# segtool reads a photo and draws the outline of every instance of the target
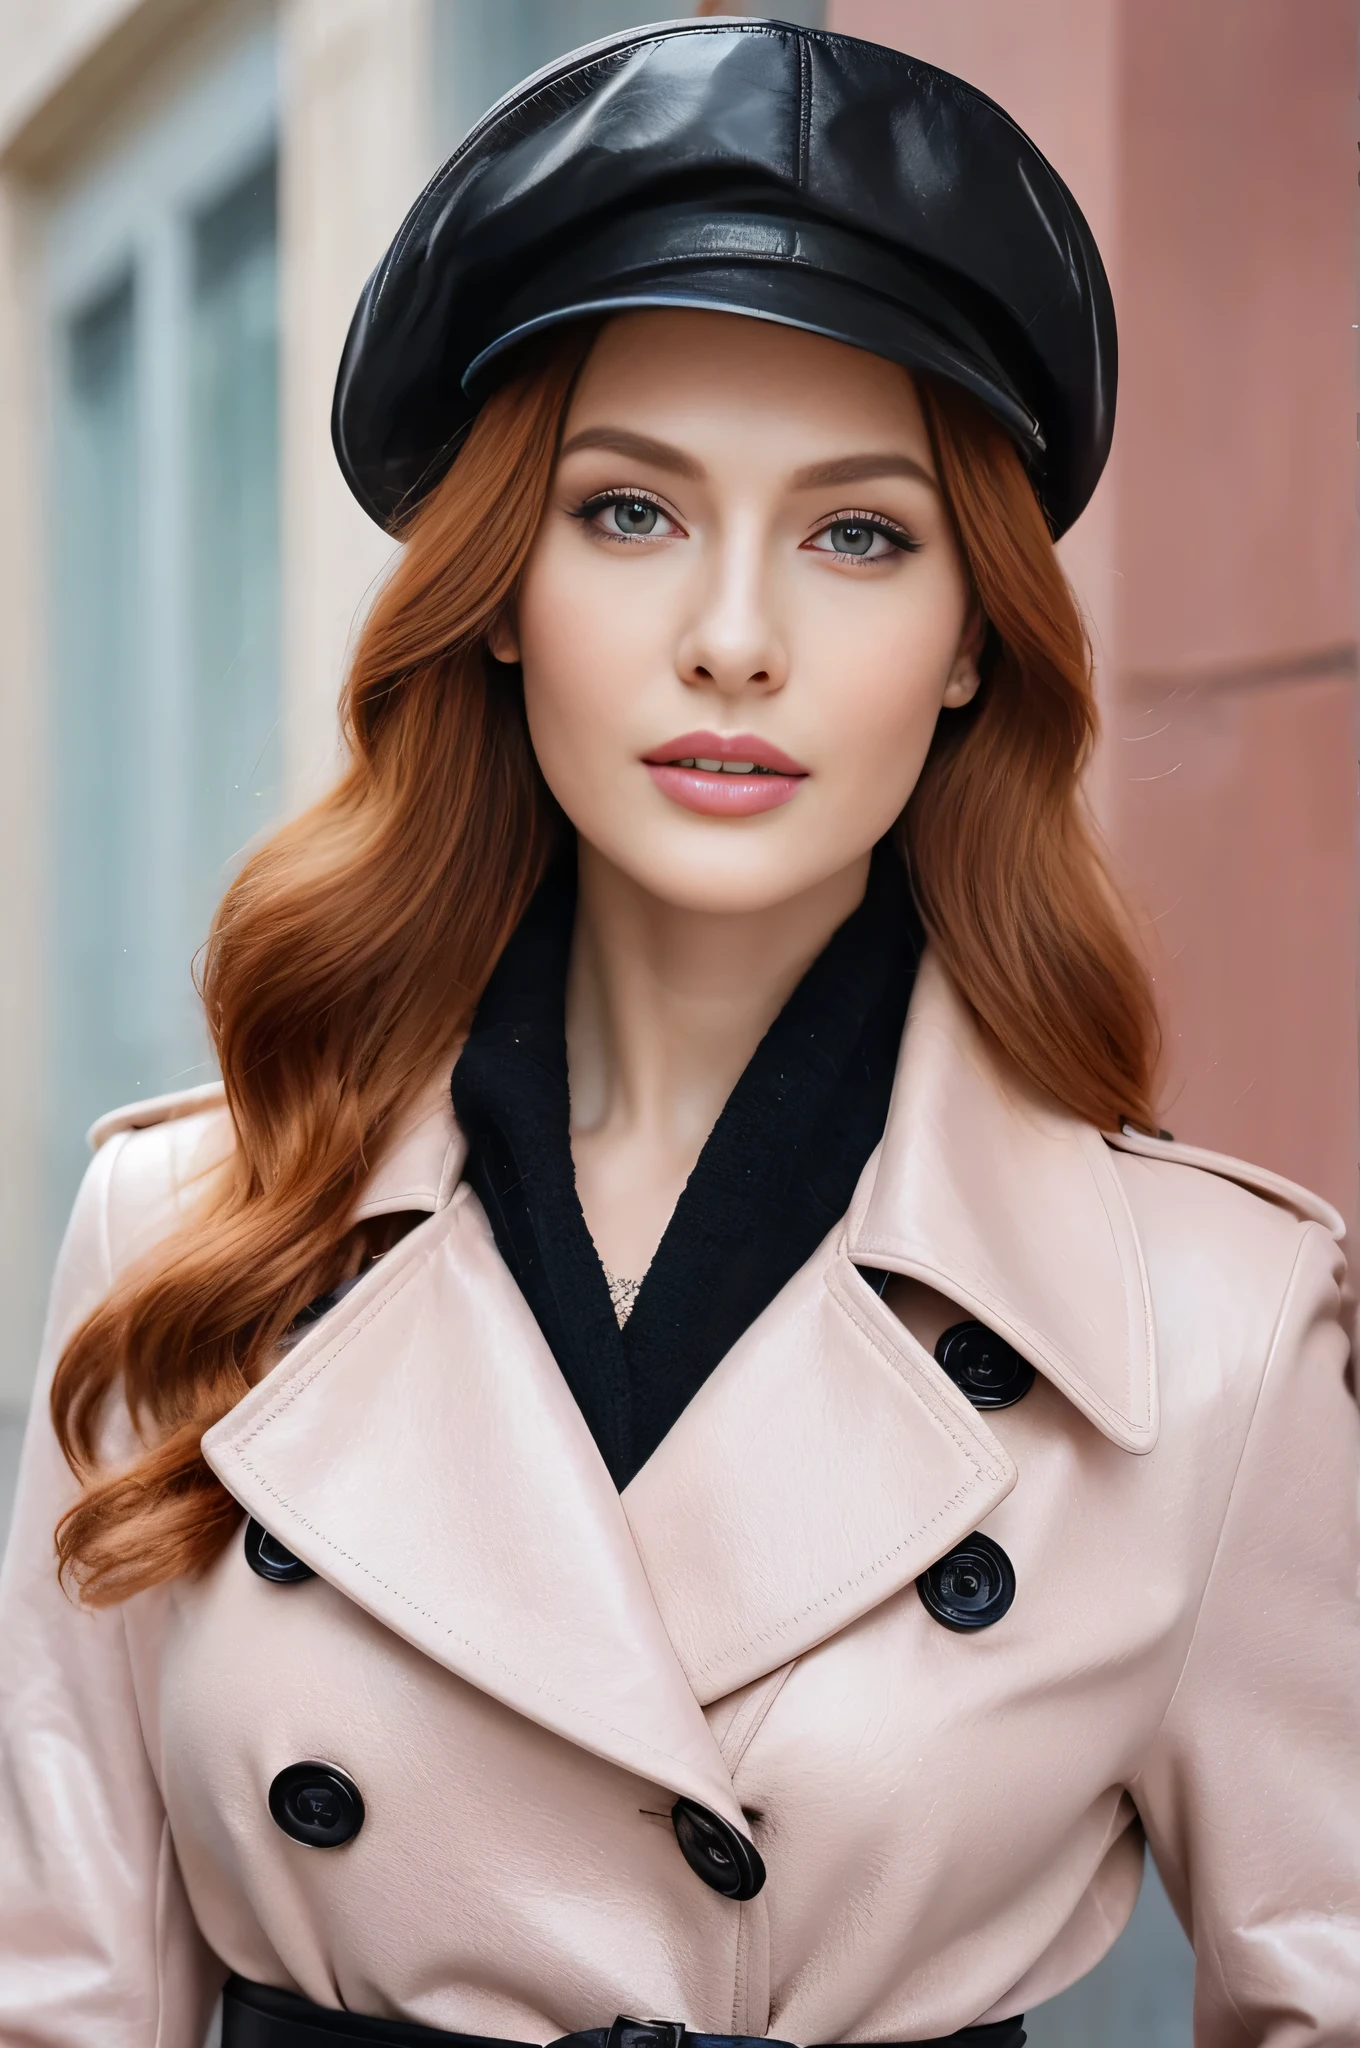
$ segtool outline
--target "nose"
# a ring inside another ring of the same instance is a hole
[[[685,684],[734,700],[749,692],[768,695],[783,687],[788,677],[788,652],[776,613],[761,535],[753,528],[732,532],[716,543],[702,562],[693,611],[683,627],[676,653],[677,673]]]

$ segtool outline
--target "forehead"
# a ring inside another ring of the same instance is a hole
[[[616,316],[602,329],[578,379],[567,421],[568,435],[594,425],[616,425],[688,443],[737,436],[743,441],[778,433],[785,458],[811,450],[893,448],[928,459],[929,438],[911,374],[901,366],[853,346],[780,323],[739,314],[688,309],[649,309]]]

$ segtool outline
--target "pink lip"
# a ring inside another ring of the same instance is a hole
[[[656,786],[667,796],[691,811],[712,816],[749,816],[773,809],[791,800],[809,771],[781,750],[755,735],[741,734],[724,738],[706,730],[684,735],[655,749],[644,761]],[[695,758],[748,762],[766,772],[742,777],[727,772],[678,767],[677,761]]]

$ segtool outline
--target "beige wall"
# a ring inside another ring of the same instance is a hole
[[[290,797],[299,804],[327,780],[334,757],[336,698],[354,618],[391,552],[390,544],[351,498],[330,448],[330,408],[337,363],[359,292],[433,166],[428,0],[287,0],[280,15],[283,145],[281,161],[282,401],[284,448],[283,582],[286,761]]]
[[[1179,1136],[1259,1160],[1316,1187],[1353,1215],[1357,1156],[1356,949],[1354,126],[1357,27],[1354,0],[1193,0],[891,0],[831,0],[831,26],[891,43],[963,75],[1000,100],[1031,132],[1087,210],[1109,265],[1121,327],[1121,397],[1112,463],[1093,504],[1062,550],[1092,622],[1106,732],[1091,786],[1119,866],[1145,914],[1167,1028],[1163,1115]]]
[[[276,12],[280,59],[285,753],[289,803],[301,803],[324,781],[334,757],[335,703],[353,621],[387,558],[390,546],[348,497],[329,449],[329,404],[339,350],[358,291],[432,165],[428,0],[282,0],[273,11],[261,0],[44,0],[43,7],[0,6],[0,715],[7,742],[0,754],[0,959],[0,1140],[4,1165],[0,1178],[0,1407],[24,1399],[31,1375],[46,1288],[44,1226],[44,920],[46,875],[44,756],[46,686],[42,485],[43,351],[36,265],[48,197],[114,136],[172,95],[186,76],[264,11]]]

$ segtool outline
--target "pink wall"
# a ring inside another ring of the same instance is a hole
[[[1301,8],[1254,0],[1132,0],[1122,50],[1121,328],[1124,354],[1121,561],[1126,579],[1119,624],[1121,666],[1136,670],[1256,660],[1352,640],[1354,633],[1354,303],[1356,21],[1353,0],[1310,0]]]
[[[1107,729],[1092,788],[1124,879],[1144,911],[1167,1024],[1164,1117],[1179,1136],[1254,1158],[1303,1180],[1354,1212],[1357,1150],[1354,463],[1356,420],[1354,306],[1356,10],[1352,0],[1193,0],[966,0],[831,0],[831,26],[891,43],[965,75],[1012,110],[1069,182],[1092,221],[1111,272],[1121,325],[1121,415],[1108,477],[1062,553],[1092,622]]]

